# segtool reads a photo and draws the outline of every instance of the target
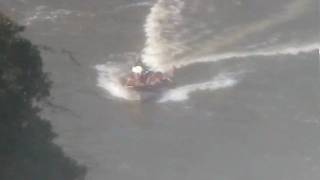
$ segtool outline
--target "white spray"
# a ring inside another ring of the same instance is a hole
[[[251,34],[260,32],[266,29],[291,20],[305,12],[313,0],[296,0],[287,6],[285,7],[285,11],[281,13],[273,15],[266,19],[248,24],[236,32],[223,34],[220,36],[224,37],[222,41],[217,41],[213,39],[209,38],[203,41],[202,45],[198,48],[192,49],[192,53],[186,55],[185,52],[190,51],[183,42],[178,40],[177,34],[181,33],[183,24],[182,10],[184,9],[184,2],[179,0],[159,0],[151,9],[150,13],[147,17],[145,25],[146,41],[145,47],[142,54],[142,61],[153,69],[166,70],[174,66],[178,67],[182,65],[184,66],[195,63],[199,60],[203,60],[199,57],[208,56],[212,57],[210,54],[215,53],[241,40]],[[219,55],[218,59],[226,59],[223,57],[232,57],[233,53],[227,53]],[[264,54],[261,49],[254,54]],[[265,52],[268,54],[274,54],[273,51]],[[238,54],[246,54],[250,55],[250,53],[243,52]],[[183,56],[185,58],[176,58]],[[286,48],[281,48],[285,51]]]
[[[146,42],[145,47],[142,53],[142,61],[149,66],[154,69],[161,70],[162,65],[164,65],[164,61],[169,62],[173,60],[176,55],[183,51],[184,47],[178,42],[174,40],[174,35],[177,31],[177,27],[182,23],[182,19],[181,12],[184,6],[183,2],[179,0],[160,0],[151,8],[150,13],[147,17],[145,25]]]
[[[191,94],[197,91],[214,90],[222,89],[226,88],[231,87],[237,84],[238,82],[239,73],[221,73],[215,77],[211,80],[199,83],[191,84],[183,86],[178,87],[170,90],[165,93],[159,101],[161,103],[167,102],[170,101],[178,102],[187,100]]]

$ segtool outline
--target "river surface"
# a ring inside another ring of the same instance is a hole
[[[0,0],[1,10],[27,28],[23,35],[41,47],[45,68],[53,82],[51,101],[55,104],[55,108],[47,108],[42,114],[50,120],[59,136],[55,141],[67,154],[88,167],[87,180],[267,180],[316,180],[320,179],[319,49],[319,2],[315,0],[149,0],[94,0],[90,1],[72,0]],[[153,69],[164,71],[176,66],[175,86],[168,90],[159,94],[151,100],[139,101],[139,95],[122,87],[117,78],[122,72],[127,70],[138,58]]]

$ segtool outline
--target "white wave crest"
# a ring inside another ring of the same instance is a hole
[[[123,86],[120,80],[121,75],[122,77],[121,69],[119,66],[115,66],[106,64],[108,65],[96,65],[95,68],[98,72],[97,85],[106,91],[111,95],[114,97],[121,99],[134,101],[136,100],[140,100],[140,97],[138,93],[129,90]]]
[[[176,102],[183,101],[189,99],[190,94],[193,93],[197,91],[210,91],[231,87],[237,84],[239,82],[238,81],[235,76],[237,75],[234,73],[222,73],[217,76],[211,80],[204,82],[186,85],[172,89],[166,92],[159,101],[161,103],[172,101]]]

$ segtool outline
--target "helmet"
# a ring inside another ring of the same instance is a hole
[[[144,69],[140,66],[133,66],[135,67],[131,67],[133,68],[131,69],[133,73],[141,74],[143,70]]]

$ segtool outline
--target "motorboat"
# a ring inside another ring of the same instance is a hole
[[[159,91],[170,88],[173,84],[173,79],[172,81],[174,70],[175,69],[173,69],[168,72],[153,71],[149,69],[142,66],[134,66],[131,68],[131,72],[126,75],[123,79],[123,84],[129,89],[130,89],[141,92],[148,91],[155,91],[153,92]]]

